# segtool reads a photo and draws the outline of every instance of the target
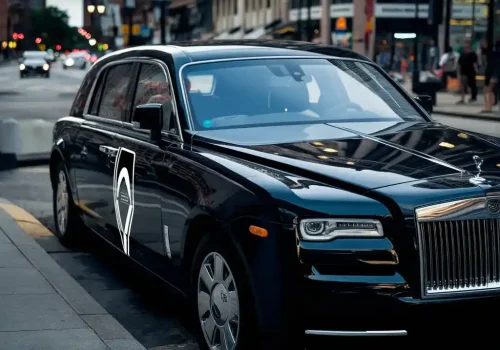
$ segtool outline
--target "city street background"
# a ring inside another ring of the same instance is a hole
[[[156,284],[147,283],[139,274],[130,273],[129,264],[115,254],[93,242],[76,251],[71,251],[60,245],[54,236],[34,237],[40,245],[72,276],[113,316],[140,342],[148,349],[197,349],[187,317],[185,301],[163,289],[158,289]],[[0,67],[0,121],[12,118],[19,122],[22,139],[22,155],[49,152],[51,145],[52,127],[57,119],[67,115],[77,90],[86,72],[85,70],[63,70],[60,62],[56,62],[53,66],[50,79],[35,78],[19,80],[19,71],[16,63]],[[0,196],[27,210],[54,232],[54,223],[52,215],[52,190],[50,184],[48,166],[35,166],[0,172]],[[500,137],[500,122],[494,121],[439,115],[433,116],[436,121],[458,128]],[[455,100],[455,96],[448,96],[449,101]]]

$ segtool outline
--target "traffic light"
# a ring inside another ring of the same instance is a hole
[[[57,51],[60,51],[62,47],[59,43],[58,45],[55,46],[57,47],[55,47]]]
[[[40,44],[42,41],[43,40],[39,37],[38,36],[35,40],[36,45],[37,44]]]
[[[19,36],[18,33],[14,32],[12,35],[12,38],[15,40],[17,40]]]
[[[23,40],[24,38],[24,34],[23,33],[19,33],[18,35],[18,39]]]

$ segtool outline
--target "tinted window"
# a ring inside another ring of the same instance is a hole
[[[83,111],[93,83],[95,78],[96,71],[90,71],[86,76],[76,96],[73,104],[71,110],[70,115],[81,118],[83,115]]]
[[[127,94],[129,85],[131,81],[133,64],[121,64],[108,68],[108,71],[98,112],[98,116],[115,120],[121,120],[128,107],[127,100]]]
[[[137,88],[136,91],[134,106],[151,103],[159,103],[163,105],[164,114],[163,129],[169,132],[176,133],[176,130],[174,120],[174,108],[171,91],[171,86],[167,80],[164,70],[159,66],[155,64],[142,64],[140,70]]]
[[[199,64],[186,67],[183,73],[183,82],[188,92],[189,103],[195,129],[199,130],[255,126],[315,123],[401,121],[420,121],[425,120],[406,95],[399,92],[391,81],[369,63],[338,59],[291,59],[254,60]]]
[[[94,90],[88,113],[92,115],[98,116],[99,104],[105,82],[106,72],[104,71],[99,77],[99,79]]]

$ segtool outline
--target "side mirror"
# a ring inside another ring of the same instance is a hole
[[[431,96],[423,95],[419,95],[421,96],[417,96],[415,99],[420,106],[430,114],[432,114],[433,110],[433,102]]]
[[[156,103],[152,103],[150,104],[145,104],[136,106],[133,117],[134,124],[141,129],[149,130],[151,133],[151,140],[156,141],[160,140],[163,120],[163,109],[162,104]]]

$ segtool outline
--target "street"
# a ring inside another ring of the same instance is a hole
[[[143,278],[137,274],[130,274],[125,263],[107,249],[95,244],[88,244],[78,251],[65,249],[53,235],[34,238],[52,257],[63,268],[74,278],[113,316],[141,343],[148,349],[196,349],[197,347],[188,319],[184,300],[165,291],[158,292]],[[79,85],[85,74],[82,70],[62,70],[60,62],[55,62],[49,79],[34,78],[20,80],[17,65],[0,67],[0,119],[14,118],[18,121],[21,128],[23,154],[46,152],[50,150],[52,126],[57,119],[67,115]],[[35,166],[0,172],[0,196],[25,209],[43,223],[50,231],[54,232],[54,223],[52,211],[52,191],[50,183],[48,166]],[[458,128],[500,137],[500,126],[499,122],[434,115],[436,121]]]

